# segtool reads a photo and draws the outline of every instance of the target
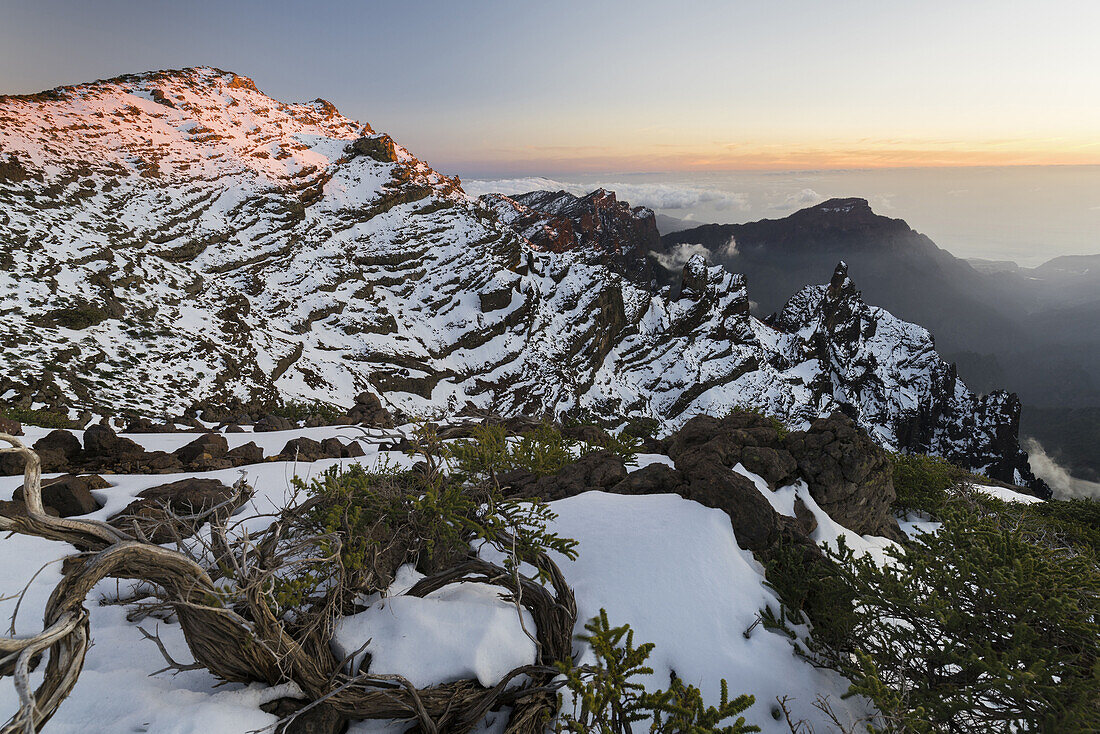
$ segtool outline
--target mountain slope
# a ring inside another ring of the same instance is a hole
[[[1011,482],[1031,480],[1025,456],[1014,442],[1019,409],[1004,393],[976,398],[938,358],[927,332],[865,305],[853,285],[808,289],[770,326],[750,315],[745,279],[693,257],[666,287],[651,282],[647,252],[656,231],[652,213],[621,204],[606,192],[581,199],[555,194],[477,201],[390,139],[340,115],[329,102],[286,105],[261,94],[249,80],[220,70],[202,68],[131,76],[24,97],[0,97],[0,340],[0,397],[14,405],[169,414],[198,401],[318,400],[347,407],[362,390],[379,394],[393,409],[414,415],[479,410],[502,414],[591,413],[604,417],[652,417],[671,429],[698,412],[720,413],[735,405],[754,405],[796,426],[843,408],[888,447],[937,452]],[[549,227],[570,236],[542,240]]]

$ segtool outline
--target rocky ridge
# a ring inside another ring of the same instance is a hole
[[[936,356],[927,332],[864,304],[853,285],[808,287],[770,324],[751,317],[745,279],[693,257],[670,287],[648,278],[652,214],[623,204],[607,191],[579,198],[553,193],[470,200],[455,179],[439,174],[389,138],[343,116],[327,101],[287,105],[263,95],[244,77],[208,68],[123,77],[29,96],[0,98],[0,328],[0,398],[13,406],[170,416],[199,400],[221,405],[281,400],[320,401],[348,409],[362,393],[379,396],[392,413],[409,415],[480,413],[655,419],[667,431],[702,413],[723,414],[735,406],[754,406],[799,429],[842,409],[886,447],[940,452],[1006,481],[1029,481],[1025,455],[1018,450],[1010,398],[972,396]]]

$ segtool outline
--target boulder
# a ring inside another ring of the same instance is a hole
[[[364,456],[365,452],[359,442],[355,440],[351,440],[344,448],[345,456],[348,458],[354,458]]]
[[[52,431],[37,441],[32,447],[41,455],[43,451],[55,451],[68,461],[75,461],[82,451],[80,442],[70,431],[58,429]]]
[[[234,466],[239,466],[262,463],[264,460],[264,451],[254,442],[249,442],[230,450],[225,454],[225,458],[230,460]]]
[[[817,420],[804,432],[792,432],[785,441],[787,448],[798,464],[798,472],[807,483],[812,497],[830,517],[845,527],[861,534],[874,534],[899,539],[903,536],[889,507],[896,497],[892,480],[892,467],[887,453],[847,416],[837,413]]]
[[[348,417],[352,423],[376,427],[391,428],[394,424],[393,418],[383,406],[379,398],[370,392],[363,392],[356,396],[355,404],[348,413]]]
[[[129,460],[144,453],[144,448],[130,439],[123,437],[119,437],[109,425],[102,423],[88,427],[84,434],[84,457],[89,462],[111,464]]]
[[[279,455],[280,459],[286,461],[295,461],[310,462],[327,457],[325,450],[320,443],[315,440],[304,437],[298,437],[287,442]]]
[[[182,472],[184,468],[182,463],[175,455],[162,451],[144,453],[140,458],[140,468],[149,473],[156,473],[161,474]]]
[[[93,497],[90,490],[95,488],[89,478],[73,475],[66,475],[58,478],[42,480],[42,499],[44,506],[54,509],[59,517],[69,517],[88,514],[99,509],[100,505]],[[25,503],[24,488],[20,487],[13,495],[13,500]],[[92,475],[102,483],[102,478]]]
[[[228,451],[228,443],[224,436],[216,433],[207,433],[173,452],[183,465],[189,465],[201,459],[209,460],[223,458]]]
[[[748,445],[743,448],[741,453],[740,462],[747,470],[758,475],[765,480],[773,491],[783,486],[788,485],[798,480],[798,464],[791,454],[786,450],[754,445]]]
[[[43,471],[48,473],[66,471],[80,462],[82,451],[80,441],[69,431],[58,429],[52,431],[33,445],[34,450],[38,453]],[[18,460],[19,469],[16,473],[22,473],[23,463],[21,457],[12,457]]]
[[[573,496],[589,490],[597,489],[606,490],[623,481],[628,476],[622,458],[610,452],[601,450],[583,456],[575,462],[566,466],[555,475],[542,477],[522,490],[524,496],[539,497],[546,501],[551,501]]]
[[[347,458],[347,449],[336,437],[331,437],[321,441],[320,445],[325,458]]]
[[[295,426],[286,418],[279,416],[268,414],[254,424],[254,432],[268,432],[288,430],[292,430]]]
[[[689,482],[682,495],[705,506],[722,510],[729,516],[738,544],[744,549],[752,551],[764,551],[777,541],[779,533],[778,514],[752,481],[742,475],[732,471],[714,458],[694,452],[686,458],[677,460],[676,465]]]
[[[684,494],[686,483],[684,475],[677,470],[663,463],[653,463],[628,474],[626,478],[607,490],[612,493],[631,495],[665,494]]]
[[[23,435],[23,431],[21,423],[18,421],[2,417],[0,417],[0,433],[5,433],[12,436],[19,436]]]
[[[205,521],[192,516],[206,513],[228,502],[227,506],[219,508],[218,514],[225,518],[246,502],[251,493],[247,490],[232,502],[235,496],[234,489],[214,479],[189,478],[147,489],[139,493],[134,501],[108,521],[125,532],[132,532],[135,524],[145,536],[154,543],[165,543],[192,536]]]

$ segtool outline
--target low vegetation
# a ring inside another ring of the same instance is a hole
[[[67,415],[45,409],[25,409],[10,407],[0,407],[0,417],[17,421],[23,424],[55,429],[71,429],[77,427],[76,422],[70,420]]]
[[[769,562],[766,575],[782,601],[781,611],[767,615],[772,625],[791,631],[791,625],[809,620],[813,633],[795,644],[815,663],[837,670],[853,682],[849,695],[865,695],[882,714],[869,730],[899,734],[943,732],[1082,732],[1100,729],[1100,504],[1084,502],[1006,503],[968,488],[969,474],[937,458],[894,457],[898,512],[918,511],[937,518],[942,526],[890,551],[892,561],[880,566],[869,556],[857,556],[844,543],[822,563],[807,565],[794,549],[785,549]]]

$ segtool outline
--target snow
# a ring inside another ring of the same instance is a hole
[[[556,558],[575,593],[578,610],[577,633],[584,633],[583,624],[606,608],[611,625],[630,624],[637,644],[652,641],[656,646],[648,662],[655,672],[641,679],[650,689],[667,688],[673,670],[684,682],[700,687],[709,705],[718,702],[720,679],[726,678],[732,696],[747,692],[757,698],[745,717],[768,732],[790,732],[770,716],[777,696],[790,696],[796,716],[821,724],[821,715],[811,705],[818,694],[827,695],[844,715],[856,716],[860,710],[859,701],[839,701],[848,684],[836,674],[815,668],[795,655],[787,637],[756,627],[747,639],[744,635],[764,606],[779,607],[774,593],[764,586],[763,570],[750,553],[739,547],[726,514],[674,495],[623,496],[594,491],[551,503],[558,516],[551,530],[579,541],[577,561]],[[592,652],[582,646],[578,663],[593,662]]]
[[[365,654],[371,654],[370,672],[400,674],[419,687],[473,677],[486,687],[495,686],[511,669],[535,663],[536,645],[525,633],[514,605],[501,599],[502,588],[485,584],[464,583],[443,588],[424,598],[409,596],[393,596],[377,602],[365,611],[342,619],[336,625],[333,643],[338,659],[352,657],[351,668],[357,670]],[[533,631],[535,622],[524,609],[524,624]]]
[[[626,496],[590,492],[551,504],[558,516],[551,529],[580,543],[578,560],[557,559],[577,597],[579,634],[585,622],[605,607],[613,624],[630,623],[638,641],[657,644],[650,661],[655,672],[644,681],[651,688],[667,687],[671,672],[701,688],[708,703],[717,702],[719,679],[727,678],[732,694],[751,693],[757,700],[746,716],[769,733],[786,731],[770,716],[776,696],[790,696],[796,715],[820,723],[819,714],[811,705],[817,695],[827,695],[846,717],[862,715],[862,702],[839,700],[848,684],[831,672],[818,670],[795,655],[787,638],[758,626],[745,638],[763,606],[777,606],[775,595],[764,585],[763,569],[750,553],[739,548],[726,515],[674,495]],[[87,731],[88,721],[99,722],[103,731],[145,731],[154,734],[233,734],[267,727],[275,720],[257,707],[288,692],[259,686],[222,685],[202,670],[149,677],[164,663],[120,607],[97,605],[96,600],[126,592],[127,585],[105,580],[88,597],[94,644],[73,694],[45,729],[46,734]],[[515,606],[500,598],[500,588],[479,584],[452,585],[421,599],[404,594],[422,576],[405,566],[385,598],[364,599],[369,608],[338,623],[334,650],[344,657],[368,642],[372,672],[400,673],[419,687],[470,676],[490,686],[515,667],[534,661],[535,646],[522,630]],[[291,476],[313,477],[331,466],[386,461],[408,464],[407,456],[372,448],[365,457],[309,463],[271,462],[241,468],[257,492],[247,511],[267,512],[291,496]],[[14,535],[0,540],[0,594],[16,593],[43,563],[62,557],[72,549],[62,543]],[[107,506],[90,516],[101,519],[122,508],[140,490],[190,475],[110,475],[111,487],[95,493]],[[59,563],[47,566],[31,584],[16,625],[20,634],[36,632],[42,607],[59,576]],[[849,531],[829,523],[800,484],[771,493],[759,477],[738,468],[786,510],[799,495],[819,517],[821,541]],[[190,660],[177,624],[159,623],[159,632],[176,659]],[[352,725],[353,732],[401,731],[387,723],[365,722]],[[13,710],[14,691],[0,685],[0,712]],[[0,477],[0,497],[9,497],[22,478]],[[240,476],[240,469],[201,474],[229,483]],[[641,454],[638,465],[669,461],[660,454]],[[577,642],[580,663],[591,661],[591,653]],[[10,613],[15,600],[0,602],[0,614]],[[171,434],[154,434],[149,441],[178,439]],[[257,520],[246,525],[253,530],[267,521]],[[487,731],[502,724],[499,714]],[[533,621],[525,612],[525,624],[533,630]],[[500,561],[485,549],[482,556]]]
[[[969,485],[971,489],[1003,501],[1024,504],[1032,504],[1044,501],[1037,497],[1019,492],[1003,487],[974,483]]]

